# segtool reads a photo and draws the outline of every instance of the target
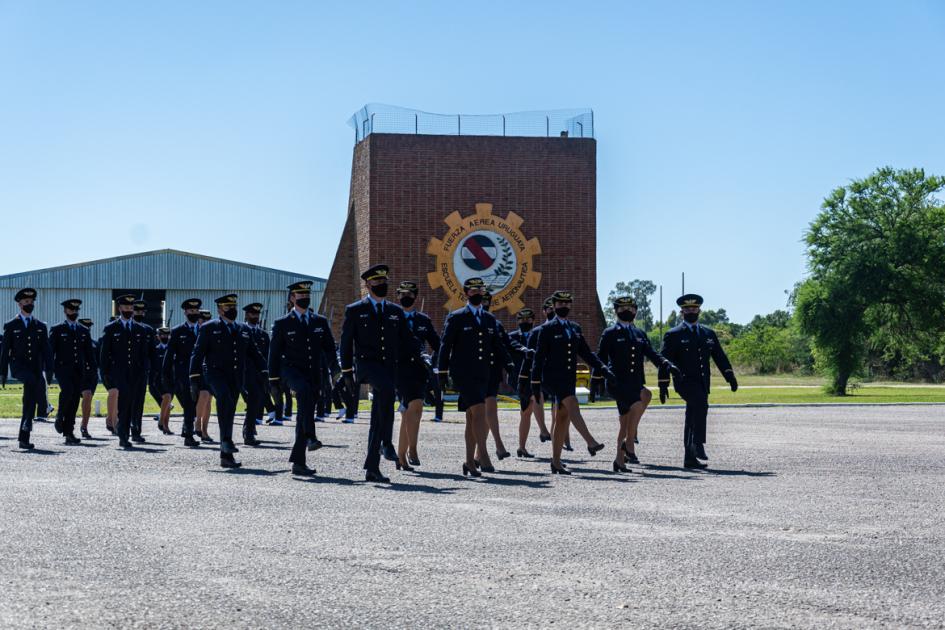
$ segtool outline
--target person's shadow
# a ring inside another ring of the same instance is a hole
[[[710,467],[702,469],[652,464],[646,464],[642,467],[646,470],[671,471],[682,472],[687,473],[686,479],[695,479],[702,475],[735,476],[762,477],[767,477],[776,476],[776,472],[766,471],[757,471],[737,470],[715,469]],[[661,477],[668,477],[665,475],[658,475]]]
[[[278,470],[274,471],[270,470],[255,468],[240,467],[227,469],[220,468],[207,470],[209,472],[217,474],[240,475],[244,475],[264,477],[271,477],[289,472],[289,470]]]

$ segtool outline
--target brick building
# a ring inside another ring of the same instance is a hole
[[[392,284],[408,279],[420,283],[422,307],[439,327],[449,309],[459,307],[461,281],[470,275],[482,275],[494,288],[493,310],[508,328],[514,327],[514,314],[522,304],[537,310],[545,298],[558,288],[574,292],[573,318],[582,324],[590,341],[595,344],[604,322],[596,291],[596,141],[591,137],[575,137],[567,128],[551,130],[550,118],[543,118],[544,136],[449,135],[417,133],[421,121],[409,114],[410,133],[382,133],[374,116],[354,148],[348,216],[324,293],[321,312],[331,316],[334,332],[339,333],[344,305],[363,296],[359,272],[371,265],[383,262],[391,265]],[[506,131],[506,117],[502,116],[502,130]]]

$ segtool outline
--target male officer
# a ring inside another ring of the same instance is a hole
[[[191,397],[190,386],[190,359],[198,336],[200,315],[201,299],[191,298],[182,302],[181,306],[186,320],[172,329],[163,361],[162,373],[166,388],[174,392],[182,408],[183,416],[183,425],[182,434],[186,446],[197,447],[201,444],[194,437],[197,398]]]
[[[381,264],[370,268],[360,275],[369,293],[365,298],[346,307],[341,336],[341,366],[348,392],[355,392],[359,383],[370,383],[373,396],[367,454],[364,465],[367,481],[387,483],[391,480],[381,474],[379,464],[381,445],[386,439],[385,458],[397,460],[397,456],[390,443],[393,429],[395,392],[398,364],[417,350],[401,307],[387,301],[389,266]]]
[[[130,449],[129,434],[136,411],[140,393],[146,387],[149,358],[152,350],[148,331],[133,319],[135,296],[130,293],[116,298],[120,317],[106,326],[103,332],[100,370],[102,383],[107,389],[117,391],[117,431],[120,448]],[[145,441],[138,435],[137,441]]]
[[[269,374],[270,388],[274,396],[283,391],[294,390],[297,402],[295,439],[290,457],[293,475],[310,476],[315,474],[317,470],[306,465],[306,450],[316,450],[322,446],[316,437],[314,420],[317,397],[321,391],[322,361],[327,360],[332,374],[337,376],[339,372],[336,356],[336,345],[327,319],[309,310],[312,281],[299,281],[288,286],[291,308],[290,312],[274,322],[269,353]]]
[[[152,397],[158,405],[160,410],[157,418],[159,422],[159,430],[166,435],[172,434],[169,428],[169,421],[173,395],[171,386],[165,382],[163,375],[163,361],[166,354],[170,335],[170,329],[166,327],[156,329],[157,342],[153,352],[148,388]]]
[[[216,400],[216,408],[220,434],[220,465],[224,468],[238,468],[242,465],[232,456],[238,451],[232,439],[235,412],[240,393],[243,389],[247,362],[252,363],[255,369],[266,372],[266,363],[251,338],[247,327],[237,321],[237,294],[228,294],[215,299],[219,317],[202,325],[190,360],[191,398],[198,398],[202,378]]]
[[[618,447],[614,463],[614,472],[629,472],[624,463],[639,463],[634,450],[634,442],[638,425],[643,414],[652,397],[650,391],[645,387],[644,358],[649,359],[658,369],[665,367],[671,374],[680,375],[679,369],[653,349],[646,334],[632,324],[637,312],[637,304],[631,296],[615,298],[614,305],[617,322],[602,332],[597,354],[601,361],[611,368],[617,379],[610,384],[609,393],[617,403],[619,419]],[[592,378],[602,384],[604,379],[598,370]]]
[[[147,366],[144,379],[140,384],[135,399],[131,429],[132,441],[139,443],[145,442],[142,432],[143,426],[143,409],[151,377],[152,365],[156,370],[158,364],[156,355],[157,337],[155,329],[145,322],[147,307],[145,300],[137,299],[133,305],[133,320],[144,329],[146,337],[146,343],[149,350]]]
[[[244,444],[251,446],[258,446],[256,425],[261,422],[265,401],[268,394],[268,372],[257,368],[247,361],[246,366],[244,394],[246,409],[242,431]],[[252,341],[260,355],[268,362],[270,339],[268,334],[260,325],[261,315],[263,307],[262,303],[254,302],[243,307],[244,315],[244,323],[248,330]]]
[[[605,446],[593,438],[584,421],[575,395],[577,359],[578,355],[594,368],[600,370],[608,380],[613,380],[614,376],[609,367],[603,365],[595,353],[590,350],[579,325],[568,318],[573,300],[571,293],[566,291],[557,291],[551,296],[556,318],[544,324],[539,335],[532,367],[532,386],[536,397],[541,393],[543,385],[551,396],[555,407],[563,407],[567,413],[567,418],[558,418],[553,431],[553,450],[551,468],[553,474],[570,474],[569,470],[561,465],[560,457],[569,426],[571,422],[585,440],[589,453],[593,456]]]
[[[429,316],[415,309],[419,288],[416,282],[403,281],[398,285],[397,294],[408,328],[412,334],[415,346],[403,359],[403,365],[398,366],[397,377],[397,392],[402,408],[397,454],[400,467],[408,471],[420,463],[417,450],[418,438],[424,399],[428,390],[429,368],[422,355],[428,345],[434,361],[440,346],[440,339]]]
[[[65,320],[50,329],[50,345],[53,356],[54,372],[60,388],[59,402],[55,424],[55,429],[64,436],[66,444],[77,444],[81,441],[74,434],[76,416],[81,398],[82,386],[85,379],[85,371],[90,367],[93,351],[90,332],[77,321],[81,304],[80,299],[68,299],[61,303],[64,310]]]
[[[465,407],[466,419],[465,441],[466,445],[466,455],[463,470],[464,475],[482,476],[477,467],[484,472],[494,472],[486,447],[486,441],[489,431],[486,419],[485,401],[488,396],[494,358],[503,354],[495,318],[481,307],[486,289],[484,281],[476,276],[464,281],[464,291],[467,302],[466,306],[449,313],[445,321],[437,365],[437,371],[441,392],[445,391],[447,374],[451,379]]]
[[[23,384],[22,413],[18,439],[20,448],[24,450],[32,450],[35,446],[29,441],[38,403],[45,395],[46,382],[51,379],[53,365],[47,325],[32,316],[37,294],[36,290],[31,288],[23,288],[14,295],[19,308],[19,314],[4,325],[2,345],[0,343],[0,383],[5,387],[7,379],[8,369],[12,376]]]
[[[85,368],[83,382],[81,388],[81,408],[82,412],[81,431],[82,438],[92,439],[88,429],[89,420],[91,416],[93,398],[98,382],[98,361],[100,345],[98,340],[91,335],[91,330],[93,326],[93,320],[86,318],[79,318],[79,323],[89,331],[92,352],[88,359],[88,363]]]
[[[665,358],[678,366],[682,374],[674,374],[673,383],[675,390],[686,402],[684,433],[684,468],[707,468],[706,464],[698,460],[708,460],[705,450],[708,403],[711,377],[709,359],[713,360],[734,393],[738,387],[732,366],[713,330],[698,323],[703,298],[696,294],[685,294],[676,300],[684,321],[667,332],[664,337],[661,353]],[[664,365],[659,372],[660,401],[664,404],[668,396],[669,372],[668,366]]]
[[[508,333],[510,338],[520,345],[524,350],[511,354],[515,365],[514,373],[516,380],[514,385],[520,401],[519,445],[517,451],[517,456],[523,458],[533,458],[532,454],[528,452],[526,446],[530,428],[531,416],[534,415],[540,430],[540,438],[542,442],[551,438],[544,421],[543,407],[540,401],[535,400],[531,386],[529,373],[523,373],[523,367],[526,362],[530,363],[531,357],[534,353],[533,339],[538,334],[534,329],[535,314],[531,308],[523,308],[516,315],[517,329]]]

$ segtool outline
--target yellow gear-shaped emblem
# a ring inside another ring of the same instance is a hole
[[[492,294],[492,311],[507,309],[514,314],[525,306],[522,297],[526,288],[538,288],[542,274],[534,270],[534,257],[542,253],[538,238],[527,239],[521,232],[522,218],[513,212],[502,218],[492,214],[492,203],[476,203],[475,214],[464,217],[455,211],[443,220],[449,228],[443,239],[431,238],[426,253],[436,257],[436,269],[427,275],[430,287],[443,289],[447,297],[446,310],[461,308],[465,302],[463,283],[470,277],[481,277]]]

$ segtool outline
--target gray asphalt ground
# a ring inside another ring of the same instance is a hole
[[[709,471],[695,472],[681,469],[682,411],[651,409],[643,421],[636,474],[619,476],[609,472],[616,433],[614,411],[588,411],[590,429],[608,447],[593,459],[580,447],[571,459],[572,478],[549,475],[549,445],[530,439],[536,461],[503,460],[497,473],[476,481],[461,477],[463,427],[456,413],[441,425],[423,422],[419,473],[391,472],[393,486],[365,484],[360,470],[367,433],[364,411],[357,425],[321,424],[318,435],[328,445],[312,458],[320,474],[310,481],[292,477],[286,460],[292,428],[260,427],[264,448],[241,448],[242,471],[223,472],[212,449],[188,450],[146,420],[148,444],[134,452],[121,452],[98,418],[91,428],[101,439],[75,447],[63,446],[49,424],[37,424],[33,454],[16,450],[16,420],[0,420],[0,626],[5,627],[483,627],[844,627],[945,627],[945,424],[941,407],[879,408],[727,409],[710,412]],[[515,449],[516,412],[501,412],[508,446]]]

